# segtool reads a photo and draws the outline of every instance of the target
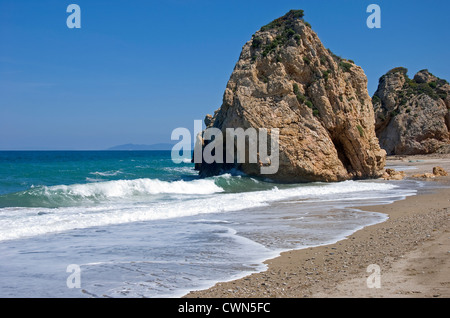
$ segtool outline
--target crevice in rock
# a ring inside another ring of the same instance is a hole
[[[447,125],[447,130],[450,134],[450,108],[449,110],[448,108],[447,113],[445,116],[445,120],[444,120],[446,127]]]
[[[352,167],[350,159],[347,156],[345,148],[342,142],[337,138],[332,138],[332,141],[334,145],[338,155],[338,158],[346,169],[348,171],[354,170],[352,168]]]

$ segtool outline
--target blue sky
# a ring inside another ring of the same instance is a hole
[[[427,68],[435,75],[450,80],[449,51],[450,2],[446,0],[418,1],[387,0],[305,1],[229,0],[225,1],[203,0],[130,1],[74,0],[0,0],[0,150],[53,150],[71,149],[82,150],[103,149],[123,143],[147,144],[169,142],[172,130],[178,127],[193,129],[193,121],[213,112],[220,106],[225,87],[243,46],[259,28],[292,9],[305,9],[305,18],[318,34],[324,45],[338,55],[352,60],[363,68],[368,78],[368,89],[371,96],[376,89],[379,77],[392,68],[399,66],[408,67],[411,78],[418,70]],[[368,29],[366,8],[371,2],[381,6],[381,29]],[[81,29],[68,29],[66,8],[73,2],[81,7]]]

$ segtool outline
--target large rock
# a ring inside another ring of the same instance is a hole
[[[378,88],[373,97],[373,102],[376,119],[376,132],[382,148],[386,150],[388,155],[402,155],[425,154],[440,152],[448,152],[450,148],[449,130],[450,126],[450,87],[447,81],[438,78],[426,70],[419,71],[412,80],[408,77],[406,68],[399,67],[389,71],[380,78]]]
[[[375,121],[371,99],[367,90],[367,79],[362,69],[351,61],[340,58],[324,47],[317,35],[303,19],[303,10],[291,10],[289,13],[263,27],[244,45],[238,61],[227,84],[223,99],[223,103],[213,116],[207,115],[205,122],[208,127],[218,128],[225,133],[225,128],[279,128],[279,168],[277,173],[265,176],[274,180],[284,182],[335,181],[359,178],[373,178],[382,176],[386,152],[380,148],[374,127]],[[260,175],[260,165],[252,163],[212,164],[203,163],[195,165],[201,176],[208,176],[220,173],[227,169],[234,168],[250,175]],[[208,143],[203,140],[203,148]]]

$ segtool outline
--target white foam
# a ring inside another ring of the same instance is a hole
[[[185,166],[183,167],[171,167],[163,168],[164,171],[181,173],[182,174],[194,175],[197,176],[198,174],[199,173],[192,168],[194,167]]]
[[[103,179],[91,178],[87,177],[84,179],[88,182],[100,182],[104,181]]]
[[[205,180],[207,179],[188,181],[163,181],[156,179],[144,179],[124,180],[118,180],[84,184],[62,185],[47,187],[43,187],[43,191],[47,196],[58,195],[63,196],[92,198],[93,197],[102,199],[122,197],[129,197],[138,195],[159,194],[210,194],[223,191],[223,189],[217,186],[213,180]]]
[[[234,193],[217,193],[224,190],[214,184],[213,180],[209,179],[167,182],[153,179],[138,179],[136,180],[122,180],[79,185],[49,187],[48,189],[62,191],[75,195],[85,196],[100,195],[110,198],[115,198],[139,193],[151,194],[155,193],[188,194],[188,196],[176,197],[169,200],[130,201],[118,200],[106,201],[99,206],[89,207],[67,207],[54,209],[32,208],[10,208],[0,209],[0,240],[5,240],[90,227],[181,217],[209,213],[220,213],[258,207],[267,206],[270,202],[295,198],[315,198],[339,193],[361,192],[357,197],[372,196],[377,191],[392,190],[398,186],[384,183],[347,181],[339,183],[318,185],[310,185],[287,189],[279,189],[274,186],[273,190]]]
[[[120,170],[116,170],[118,171],[114,171],[98,172],[91,172],[90,174],[101,176],[115,176],[122,173]]]

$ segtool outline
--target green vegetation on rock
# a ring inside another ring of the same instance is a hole
[[[400,105],[406,105],[408,100],[414,95],[419,95],[423,94],[428,96],[437,101],[440,98],[444,99],[447,97],[447,93],[444,90],[440,89],[443,85],[447,84],[447,81],[436,77],[437,80],[429,82],[419,82],[415,79],[409,78],[408,74],[408,69],[403,67],[397,67],[392,69],[380,78],[380,82],[384,80],[387,75],[392,74],[399,73],[405,78],[405,82],[401,90],[398,92],[397,97]],[[374,95],[372,99],[373,103],[379,102],[379,96]],[[421,71],[427,71],[432,77],[433,75],[426,70]]]
[[[339,67],[345,72],[350,72],[350,68],[351,69],[353,65],[351,63],[343,62],[342,60],[339,64]]]
[[[307,22],[303,21],[304,11],[302,10],[290,10],[287,14],[277,19],[262,27],[261,26],[260,32],[275,30],[279,33],[272,41],[263,44],[263,41],[260,36],[254,35],[252,43],[252,48],[256,50],[260,50],[263,52],[254,52],[252,59],[253,63],[259,56],[266,57],[273,52],[276,52],[279,47],[282,47],[289,43],[299,45],[302,37],[295,30],[294,24],[297,20],[301,19],[306,26],[311,27]],[[281,61],[277,54],[277,62]],[[295,42],[290,42],[292,38]]]
[[[359,125],[357,125],[357,128],[359,132],[360,136],[360,137],[364,137],[364,132],[363,128]]]
[[[262,27],[261,28],[260,30],[264,32],[265,31],[272,29],[276,29],[284,27],[291,22],[298,19],[302,19],[304,15],[304,10],[290,10],[288,13],[281,17],[274,20],[268,24]]]

